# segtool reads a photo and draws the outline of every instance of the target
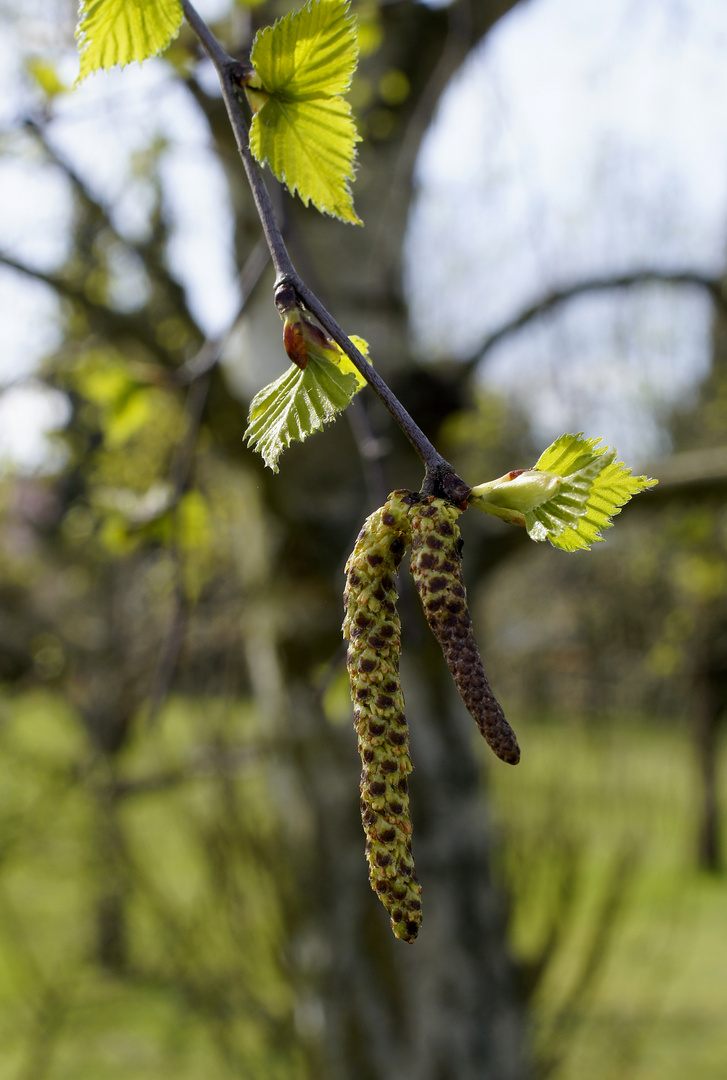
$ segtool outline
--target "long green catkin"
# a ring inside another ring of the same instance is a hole
[[[430,627],[440,645],[462,699],[494,753],[505,762],[515,764],[519,761],[520,751],[516,737],[489,685],[475,639],[461,571],[461,549],[460,532],[455,520],[461,511],[442,499],[431,497],[411,513],[412,545],[411,570]]]
[[[349,644],[347,660],[362,767],[360,797],[370,883],[389,914],[394,935],[407,942],[415,941],[421,922],[421,887],[416,876],[411,849],[412,826],[409,811],[408,776],[412,768],[408,745],[408,731],[399,676],[401,644],[395,576],[411,537],[409,491],[394,491],[385,504],[366,520],[346,566],[345,617],[342,631]]]

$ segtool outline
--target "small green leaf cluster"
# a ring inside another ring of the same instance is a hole
[[[267,163],[274,175],[307,205],[311,202],[322,212],[351,223],[362,224],[354,209],[350,183],[353,179],[356,144],[359,140],[349,103],[344,99],[359,60],[355,18],[349,12],[349,0],[312,0],[298,12],[292,12],[257,34],[250,52],[254,73],[245,87],[254,114],[250,131],[250,149],[261,164]],[[93,71],[143,60],[163,52],[178,33],[184,16],[180,0],[81,0],[77,33],[80,59],[79,82]]]
[[[347,222],[362,224],[355,212],[350,186],[354,170],[355,145],[359,141],[349,103],[344,99],[357,65],[358,49],[354,17],[349,14],[348,0],[310,0],[306,7],[287,16],[257,34],[250,57],[256,74],[246,86],[254,114],[250,132],[250,147],[259,162],[268,164],[275,176],[307,205],[311,202],[320,210]]]
[[[245,88],[254,113],[250,131],[250,149],[261,164],[268,163],[274,174],[305,202],[344,221],[359,223],[350,192],[357,135],[349,104],[343,99],[357,65],[358,49],[354,17],[349,12],[348,0],[312,0],[300,11],[289,14],[257,34],[250,54],[254,72]],[[299,311],[293,327],[291,313],[286,314],[286,344],[294,331],[307,339],[301,346],[306,360],[296,366],[260,391],[252,401],[245,439],[250,446],[259,451],[268,467],[277,472],[280,454],[294,441],[302,441],[345,409],[364,381],[340,348],[320,331]],[[182,19],[181,0],[82,0],[78,31],[81,80],[94,70],[141,61],[162,51],[178,32]],[[365,356],[368,348],[363,340],[351,339]]]
[[[601,531],[612,526],[614,517],[632,496],[655,485],[657,481],[644,476],[633,476],[629,468],[616,460],[616,451],[600,445],[600,438],[586,439],[582,433],[563,435],[544,451],[532,469],[512,471],[495,480],[472,488],[469,503],[510,523],[524,526],[532,540],[548,540],[555,547],[568,552],[590,548],[594,542],[602,541]]]

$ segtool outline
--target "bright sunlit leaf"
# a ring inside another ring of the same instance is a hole
[[[655,485],[657,481],[644,476],[633,476],[629,468],[616,460],[616,451],[600,445],[600,438],[586,439],[582,433],[563,435],[543,453],[533,469],[513,472],[491,482],[473,488],[469,501],[479,508],[511,523],[523,525],[535,541],[549,540],[552,545],[566,551],[590,548],[593,543],[602,540],[601,531],[613,525],[613,518],[632,496]]]
[[[180,0],[81,0],[77,33],[80,61],[79,82],[96,69],[108,70],[116,65],[125,65],[133,61],[140,62],[163,51],[179,31],[183,16]]]
[[[311,201],[319,210],[349,222],[361,224],[355,212],[350,187],[354,174],[355,144],[359,141],[348,102],[341,96],[348,90],[358,57],[357,35],[347,0],[311,0],[305,8],[289,15],[257,34],[250,58],[256,74],[250,84],[250,100],[255,113],[250,132],[250,148],[259,162],[266,163],[292,194],[297,193],[307,206]]]
[[[358,51],[354,17],[349,14],[349,0],[311,0],[302,10],[290,13],[270,27],[266,27],[256,36],[251,54],[251,62],[264,88],[270,93],[285,94],[292,100],[302,100],[339,95],[347,91],[356,68]]]
[[[293,441],[302,441],[336,417],[350,402],[364,382],[349,360],[332,341],[329,347],[317,347],[309,342],[305,369],[293,365],[281,376],[258,393],[251,403],[248,426],[244,436],[247,444],[261,454],[266,465],[277,473],[279,456]],[[366,357],[368,346],[363,339],[352,337],[354,343]]]
[[[358,138],[347,101],[337,98],[308,102],[282,101],[272,96],[253,119],[251,130],[251,148],[256,158],[262,163],[266,162],[276,177],[287,186],[292,195],[297,193],[306,206],[311,202],[320,210],[347,222],[361,224],[355,212],[348,179],[353,175],[354,146]]]

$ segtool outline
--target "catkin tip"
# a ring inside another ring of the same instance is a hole
[[[515,765],[519,763],[521,755],[519,746],[516,741],[515,743],[500,749],[493,748],[497,756],[504,762],[511,765]]]

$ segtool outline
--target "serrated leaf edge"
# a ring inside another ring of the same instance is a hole
[[[178,35],[184,19],[183,10],[180,0],[173,0],[173,5],[177,8],[178,14],[176,25],[167,32],[164,39],[157,48],[140,56],[135,56],[125,60],[103,60],[89,68],[83,61],[88,59],[89,48],[93,46],[93,40],[89,38],[86,26],[94,9],[100,7],[104,0],[93,0],[84,7],[83,0],[79,5],[79,20],[75,30],[80,68],[73,86],[78,86],[81,82],[94,72],[99,70],[108,71],[117,66],[123,68],[135,62],[142,64],[144,60],[157,56],[164,52]],[[108,55],[108,51],[117,46],[112,38],[99,46],[101,56]],[[128,21],[129,37],[132,38],[131,25]]]

